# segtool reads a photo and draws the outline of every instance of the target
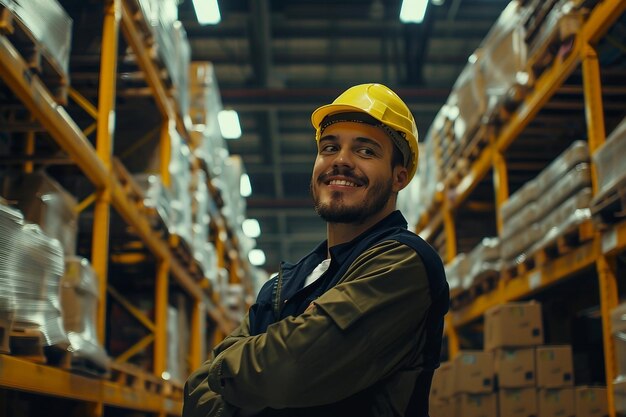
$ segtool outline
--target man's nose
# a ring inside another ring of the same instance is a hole
[[[342,148],[342,149],[338,151],[335,158],[333,162],[333,165],[338,166],[347,166],[352,167],[354,164],[354,156],[350,150],[345,148]]]

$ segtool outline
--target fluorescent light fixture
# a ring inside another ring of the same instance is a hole
[[[261,232],[260,225],[257,219],[245,219],[242,224],[242,228],[245,235],[251,238],[256,238],[260,236]]]
[[[401,22],[406,23],[420,23],[423,21],[429,1],[430,0],[403,0],[400,13],[400,18]]]
[[[220,129],[222,136],[226,139],[236,139],[240,138],[242,133],[237,112],[233,110],[221,110],[218,114],[218,121]]]
[[[260,266],[266,263],[266,258],[264,252],[260,249],[253,249],[249,252],[248,256],[250,263],[255,266]]]
[[[200,25],[217,24],[221,21],[221,16],[217,0],[193,0],[193,5],[196,13],[197,19]]]
[[[244,174],[241,175],[240,180],[240,195],[243,197],[248,197],[251,195],[252,191],[251,183],[248,175],[244,173]]]

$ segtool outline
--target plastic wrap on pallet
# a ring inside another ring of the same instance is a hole
[[[468,270],[463,285],[464,288],[469,288],[472,283],[486,274],[499,273],[502,265],[500,257],[500,242],[498,238],[493,237],[489,238],[483,238],[479,244],[470,251],[467,255]]]
[[[97,307],[99,302],[98,279],[88,260],[80,257],[73,256],[65,258],[65,273],[60,282],[60,302],[64,329],[70,342],[68,349],[73,355],[73,359],[83,359],[89,361],[103,371],[107,371],[110,367],[110,359],[98,340],[96,331]]]
[[[213,285],[217,282],[218,268],[218,262],[216,250],[214,245],[210,242],[206,242],[200,247],[194,248],[194,256],[198,262],[203,273],[203,276],[209,280]]]
[[[539,223],[540,235],[540,239],[533,247],[532,252],[545,247],[552,242],[558,237],[570,231],[575,227],[587,220],[591,218],[591,212],[589,208],[592,197],[592,192],[591,188],[585,188],[569,198],[555,209]]]
[[[408,184],[405,188],[398,193],[397,202],[397,207],[402,213],[407,220],[408,228],[414,231],[419,219],[419,213],[417,209],[420,205],[420,182],[416,179]]]
[[[542,193],[536,202],[537,208],[537,218],[543,218],[551,213],[555,207],[556,207],[568,198],[582,189],[591,186],[591,169],[589,163],[580,163],[574,167],[557,181],[553,186],[550,191]]]
[[[529,202],[529,203],[509,218],[503,222],[502,235],[504,239],[508,238],[518,232],[522,231],[530,224],[534,223],[538,216],[538,207],[536,202]]]
[[[241,178],[245,171],[241,157],[237,155],[231,155],[225,163],[223,173],[218,182],[222,195],[224,201],[223,214],[228,221],[229,226],[234,229],[240,228],[245,216],[246,204],[245,200],[241,195],[241,188],[240,186]]]
[[[187,368],[187,355],[189,343],[189,330],[187,324],[188,320],[185,316],[184,307],[182,305],[178,308],[168,305],[168,317],[167,330],[169,343],[167,353],[167,371],[171,380],[181,384],[185,381],[188,375]]]
[[[165,188],[159,175],[151,174],[136,174],[132,176],[136,182],[143,191],[144,193],[144,198],[143,203],[145,207],[153,211],[161,220],[168,229],[171,221],[170,218],[170,202],[172,198],[169,191]],[[158,224],[153,224],[153,227],[158,227]]]
[[[219,87],[213,64],[206,61],[199,61],[190,63],[189,78],[189,92],[190,114],[192,124],[199,127],[207,135],[216,135],[221,137],[217,115],[223,109]]]
[[[33,36],[37,42],[41,44],[46,55],[58,66],[58,70],[66,77],[68,77],[68,71],[71,43],[72,27],[73,21],[61,6],[57,0],[30,0],[26,1],[20,0],[21,1],[3,2],[24,25]]]
[[[542,195],[549,190],[553,191],[553,185],[564,175],[569,172],[572,168],[581,163],[589,161],[590,157],[588,146],[586,141],[575,141],[569,148],[560,155],[538,175],[535,180],[538,188],[537,195]]]
[[[191,207],[192,211],[193,235],[193,246],[199,245],[199,246],[208,241],[210,217],[209,212],[209,192],[206,181],[206,174],[201,170],[195,170],[192,174],[192,181],[191,185],[192,189],[192,203]]]
[[[541,231],[538,224],[534,223],[527,226],[523,233],[519,233],[505,239],[501,239],[501,251],[502,259],[507,266],[516,263],[525,258],[527,250],[541,238]]]
[[[188,76],[191,59],[191,49],[185,29],[180,21],[175,21],[172,30],[172,35],[174,39],[175,50],[176,54],[177,68],[176,78],[173,83],[175,87],[174,93],[174,97],[179,109],[179,113],[183,120],[185,125],[188,129],[192,127],[191,120],[189,114],[189,80]]]
[[[192,219],[190,187],[191,183],[190,150],[173,126],[170,131],[171,157],[169,167],[169,172],[171,180],[170,189],[172,200],[170,203],[171,211],[170,233],[177,235],[184,239],[188,244],[192,245]]]
[[[626,155],[626,118],[620,124],[608,137],[605,143],[594,153],[593,158],[597,173],[598,187],[601,193],[609,191],[626,178],[626,167],[624,163],[624,155]]]
[[[538,185],[534,179],[527,182],[516,192],[509,197],[507,201],[505,201],[500,210],[502,218],[505,222],[521,209],[536,199],[538,195]]]
[[[458,253],[455,257],[451,262],[445,265],[445,269],[446,277],[450,289],[451,295],[462,290],[462,285],[464,278],[468,275],[469,266],[466,255],[463,253]]]
[[[515,86],[527,87],[530,78],[525,68],[527,60],[527,48],[524,40],[525,32],[522,20],[526,11],[519,1],[512,0],[506,7],[483,41],[480,47],[481,57],[479,62],[487,98],[487,112],[490,114],[497,110],[504,100],[513,98]]]
[[[20,213],[5,206],[0,206],[0,289],[0,313],[12,315],[16,328],[39,330],[43,336],[43,342],[47,345],[67,344],[68,340],[63,330],[59,302],[59,280],[64,271],[63,252],[59,241],[46,236],[36,224],[25,223]]]
[[[561,0],[550,10],[544,21],[541,25],[538,32],[533,38],[529,47],[529,56],[533,56],[539,51],[543,49],[551,39],[558,26],[558,34],[560,39],[564,39],[577,33],[582,25],[581,13],[577,8],[581,2],[576,0]]]
[[[482,116],[486,110],[486,99],[484,87],[484,82],[481,77],[477,61],[481,59],[478,51],[471,56],[469,61],[455,82],[447,102],[448,107],[452,110],[447,114],[454,125],[454,134],[456,142],[462,142],[480,125]]]
[[[6,178],[3,194],[7,199],[15,202],[17,208],[23,213],[26,220],[39,225],[46,235],[61,242],[65,255],[75,255],[76,247],[78,217],[75,208],[77,204],[75,199],[57,182],[41,171],[13,178]]]

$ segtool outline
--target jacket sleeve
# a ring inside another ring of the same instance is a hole
[[[307,407],[334,403],[366,388],[389,375],[406,364],[408,358],[414,358],[424,344],[419,342],[431,302],[425,268],[419,256],[407,246],[395,241],[386,241],[365,252],[351,265],[340,283],[318,298],[313,307],[296,317],[289,317],[269,326],[266,333],[241,339],[219,354],[209,368],[208,386],[230,403],[245,409]]]
[[[199,368],[190,375],[184,386],[183,417],[231,417],[236,416],[239,409],[231,404],[227,403],[220,394],[213,392],[209,387],[207,380],[209,370],[215,356],[238,341],[250,335],[249,330],[249,319],[247,314],[240,326],[236,329],[219,344],[213,350],[208,360]]]

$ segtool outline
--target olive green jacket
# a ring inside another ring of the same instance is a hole
[[[352,404],[367,404],[369,416],[403,416],[418,377],[423,370],[424,333],[431,300],[428,281],[423,261],[412,248],[396,241],[384,241],[363,252],[353,263],[337,285],[322,295],[301,315],[284,319],[269,326],[266,333],[250,336],[247,315],[239,328],[214,348],[212,357],[190,376],[185,387],[183,417],[231,416],[256,415],[317,415],[325,417],[333,414],[332,407],[353,397]],[[281,409],[292,409],[286,413],[280,413]]]

